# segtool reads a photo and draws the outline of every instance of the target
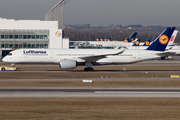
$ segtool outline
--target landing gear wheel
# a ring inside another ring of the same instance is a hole
[[[88,69],[87,67],[83,69],[85,70],[83,71],[94,71],[94,69],[90,67]]]
[[[84,68],[84,71],[89,71],[89,69],[88,68]]]
[[[1,71],[5,71],[5,68],[1,68]]]
[[[93,68],[89,68],[90,71],[94,71],[94,69]]]

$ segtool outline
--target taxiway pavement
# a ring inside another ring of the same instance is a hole
[[[148,88],[150,89],[144,88],[134,88],[136,89],[130,88],[119,89],[117,88],[111,88],[107,89],[101,88],[71,88],[73,89],[65,88],[0,88],[0,97],[48,97],[46,98],[51,97],[134,97],[139,98],[143,97],[150,98],[180,98],[180,89],[172,88],[173,89],[159,88],[161,89],[155,88]]]
[[[106,81],[111,80],[180,80],[180,78],[87,78],[89,79],[85,78],[83,79],[79,78],[81,79],[0,79],[0,81],[73,81],[88,80],[95,80],[93,81],[99,80],[97,81],[101,80],[103,81],[106,80],[104,81],[108,80]]]

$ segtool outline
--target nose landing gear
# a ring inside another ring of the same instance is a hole
[[[15,64],[11,64],[11,66],[15,67]]]

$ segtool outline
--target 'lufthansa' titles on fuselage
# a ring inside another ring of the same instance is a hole
[[[29,51],[23,50],[23,54],[26,55],[48,55],[46,53],[48,52],[45,51],[40,51],[28,50]]]

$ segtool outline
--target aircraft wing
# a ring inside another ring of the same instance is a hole
[[[98,61],[100,59],[106,58],[107,56],[118,55],[123,53],[126,49],[127,48],[123,48],[123,49],[118,52],[119,53],[105,54],[101,54],[92,56],[80,57],[79,58],[86,61],[93,62]]]

